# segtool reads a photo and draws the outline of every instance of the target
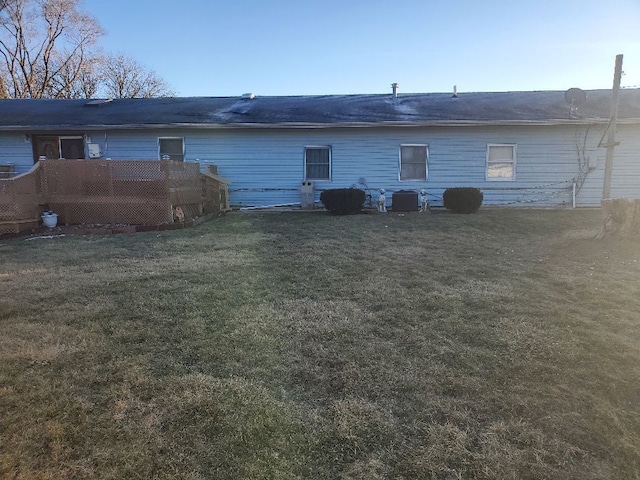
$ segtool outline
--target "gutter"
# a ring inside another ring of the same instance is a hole
[[[293,122],[271,123],[235,123],[231,124],[201,123],[118,124],[46,125],[16,125],[0,126],[0,131],[30,131],[37,132],[103,130],[135,130],[168,129],[226,130],[259,129],[323,129],[346,128],[410,128],[433,127],[467,127],[490,126],[552,126],[575,125],[592,125],[607,124],[609,119],[601,118],[589,118],[580,120],[572,119],[526,120],[473,121],[461,120],[427,121],[423,122],[344,122],[322,123]],[[629,118],[627,119],[619,119],[618,124],[640,124],[640,118]]]

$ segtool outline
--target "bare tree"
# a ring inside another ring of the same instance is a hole
[[[103,32],[97,20],[92,16],[79,10],[80,0],[0,0],[0,35],[0,61],[2,65],[3,80],[2,84],[7,96],[14,98],[60,98],[70,96],[93,58],[92,47]]]
[[[95,97],[98,93],[103,79],[101,66],[104,61],[104,57],[96,55],[90,59],[82,62],[82,65],[77,65],[75,61],[69,62],[61,68],[56,76],[52,78],[47,86],[47,97],[64,98],[68,99],[75,98],[90,98]]]
[[[162,78],[133,59],[124,55],[110,56],[101,56],[95,45],[103,31],[97,20],[92,16],[80,10],[81,0],[0,0],[0,98],[89,98],[99,95],[117,98],[170,96],[174,94]]]
[[[153,71],[148,69],[135,60],[122,54],[115,56],[107,57],[102,65],[102,88],[101,92],[107,97],[116,98],[145,98],[171,96],[175,95],[166,82]]]
[[[4,73],[2,65],[0,63],[0,99],[6,98],[10,98],[6,88],[5,83],[6,74]]]

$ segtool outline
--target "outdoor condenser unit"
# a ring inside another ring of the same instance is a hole
[[[303,181],[301,187],[301,207],[304,209],[314,209],[314,183],[309,181]]]
[[[392,210],[395,212],[399,211],[402,212],[409,212],[418,211],[418,193],[414,191],[408,190],[401,190],[396,192],[392,196]]]

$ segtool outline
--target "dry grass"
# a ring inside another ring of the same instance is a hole
[[[229,216],[191,230],[145,234],[0,241],[0,477],[11,479],[206,479],[550,479],[640,479],[640,296],[640,241],[634,239],[594,241],[601,219],[596,211],[519,211],[485,210],[476,215],[371,215],[336,217],[314,214],[262,214]]]

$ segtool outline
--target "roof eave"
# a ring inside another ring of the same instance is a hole
[[[606,118],[579,118],[573,119],[517,120],[460,120],[408,121],[352,122],[289,122],[267,123],[183,123],[133,124],[98,124],[76,125],[46,125],[34,126],[18,125],[0,126],[0,131],[43,132],[85,131],[106,130],[138,130],[161,129],[316,129],[343,128],[407,128],[430,127],[467,127],[490,126],[549,126],[605,124],[610,120]],[[640,124],[640,118],[618,119],[617,124]]]

